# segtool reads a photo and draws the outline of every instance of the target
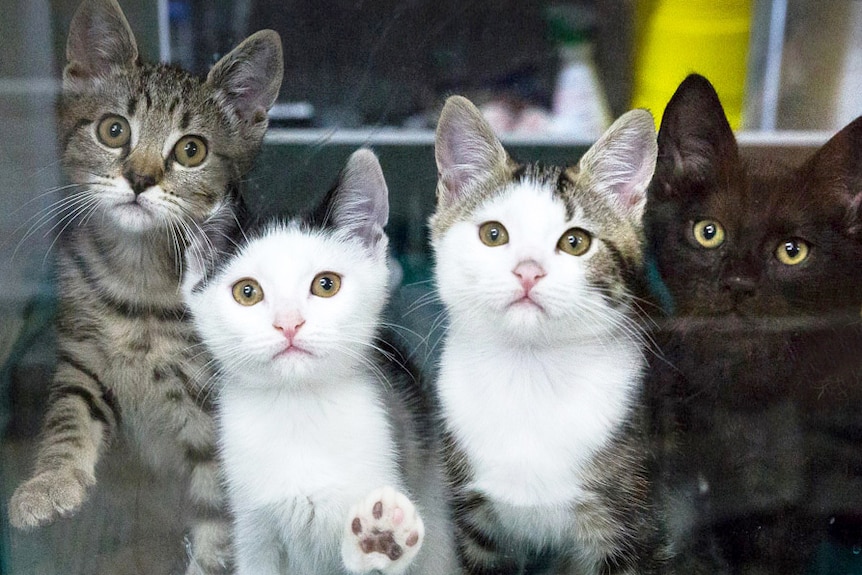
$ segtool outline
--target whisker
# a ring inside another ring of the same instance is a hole
[[[29,205],[47,196],[70,189],[78,187],[85,187],[89,184],[73,183],[62,185],[50,188],[44,191],[39,193],[22,204],[17,208],[11,211],[10,214],[16,214]]]
[[[439,296],[434,290],[417,298],[408,308],[404,313],[405,317],[414,313],[420,309],[434,303],[438,303],[442,304],[442,301]]]
[[[19,248],[26,241],[40,228],[47,223],[53,220],[59,214],[69,209],[74,209],[75,205],[87,200],[91,193],[89,190],[84,190],[57,201],[26,220],[13,231],[13,235],[18,233],[25,226],[31,224],[18,243]]]
[[[428,284],[434,284],[436,280],[433,277],[428,279],[415,281],[408,284],[405,284],[401,287],[407,288],[420,286]]]
[[[57,233],[49,246],[43,259],[43,265],[45,265],[48,257],[57,242],[63,235],[66,229],[75,222],[78,217],[86,218],[88,214],[88,209],[90,215],[101,203],[101,199],[95,196],[83,203],[74,211],[60,219],[45,235],[46,237],[66,220],[65,224]]]

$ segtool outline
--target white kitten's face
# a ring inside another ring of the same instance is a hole
[[[527,180],[520,183],[513,183],[503,192],[481,204],[467,219],[451,226],[435,244],[438,289],[453,318],[473,326],[486,326],[500,336],[525,343],[533,342],[543,345],[565,344],[591,334],[600,335],[608,330],[608,321],[614,311],[597,288],[589,286],[590,263],[602,240],[592,236],[593,225],[579,209],[568,218],[565,205],[549,185]],[[573,236],[582,243],[573,247],[569,239]]]
[[[347,234],[301,231],[295,226],[277,228],[250,242],[202,289],[186,296],[201,336],[228,374],[223,380],[232,385],[230,374],[242,375],[232,381],[244,381],[261,387],[310,384],[340,376],[362,361],[375,334],[379,316],[387,296],[387,270],[384,245],[373,253]]]

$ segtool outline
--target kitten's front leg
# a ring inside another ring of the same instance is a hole
[[[9,518],[12,525],[20,529],[27,529],[49,524],[58,518],[73,515],[87,498],[87,489],[96,484],[95,467],[107,435],[111,435],[116,427],[118,415],[104,397],[97,379],[61,358],[57,371],[49,408],[44,423],[33,476],[17,488],[9,502]]]
[[[204,505],[196,501],[194,513],[198,516],[192,520],[189,547],[189,564],[185,575],[225,575],[233,572],[234,561],[231,537],[230,522],[226,512],[216,509],[211,517],[202,513]]]
[[[384,487],[373,491],[350,510],[342,544],[342,559],[347,570],[352,573],[363,574],[376,570],[386,575],[397,575],[404,572],[410,565],[421,547],[424,537],[424,525],[414,505],[406,496],[390,487]]]
[[[233,572],[233,552],[231,538],[230,516],[225,493],[221,481],[221,462],[217,455],[216,448],[208,440],[213,434],[203,434],[206,439],[202,445],[186,444],[185,450],[192,464],[188,489],[188,495],[192,505],[191,534],[189,565],[185,575],[220,575]]]

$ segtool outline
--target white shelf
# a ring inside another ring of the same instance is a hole
[[[403,129],[387,127],[377,128],[349,129],[292,129],[276,128],[270,129],[265,139],[266,144],[299,145],[350,145],[354,146],[375,145],[429,146],[434,144],[434,130]],[[736,134],[739,144],[744,147],[818,147],[827,141],[833,134],[828,131],[741,131]],[[593,143],[587,140],[556,135],[511,135],[500,138],[505,145],[524,146],[573,147],[587,147]]]

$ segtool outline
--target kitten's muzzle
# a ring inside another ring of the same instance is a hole
[[[524,291],[526,297],[532,289],[541,279],[545,277],[546,273],[542,266],[533,260],[521,261],[511,272],[516,276]]]
[[[139,195],[147,189],[157,184],[159,180],[154,174],[140,174],[133,171],[127,171],[123,174],[136,196]]]
[[[146,148],[137,148],[132,151],[125,162],[123,175],[129,183],[136,196],[139,195],[149,188],[161,182],[164,175],[164,166],[160,153],[152,151]]]
[[[746,298],[754,295],[757,287],[757,283],[755,279],[746,275],[736,274],[731,274],[723,279],[723,288],[730,293],[734,300],[738,300],[742,298]]]

